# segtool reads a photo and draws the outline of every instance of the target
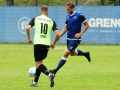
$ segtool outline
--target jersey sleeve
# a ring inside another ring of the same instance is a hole
[[[32,28],[34,25],[35,18],[34,18],[28,23],[29,26],[30,24]]]
[[[80,15],[80,22],[84,23],[86,20],[85,16],[81,14]]]
[[[53,30],[58,30],[57,25],[53,20],[53,26],[52,30],[55,31]]]
[[[65,22],[65,25],[67,25],[67,19]]]

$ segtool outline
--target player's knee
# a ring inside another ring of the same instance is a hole
[[[39,67],[42,63],[42,61],[36,61],[35,64],[36,62],[36,67]]]
[[[76,55],[75,51],[73,51],[70,53],[71,56],[75,56]]]
[[[69,55],[74,56],[74,54],[72,53]]]
[[[69,50],[65,50],[64,54],[63,55],[64,57],[68,57],[70,53],[70,51]]]

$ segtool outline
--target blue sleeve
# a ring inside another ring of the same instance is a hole
[[[67,19],[65,23],[66,25],[67,23]]]
[[[84,15],[80,14],[80,22],[84,22],[86,19]]]
[[[67,14],[65,23],[67,26],[67,18],[70,16],[68,15]]]

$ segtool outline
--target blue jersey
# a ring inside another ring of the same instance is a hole
[[[67,31],[67,38],[70,39],[75,39],[75,35],[76,33],[80,33],[81,31],[81,29],[82,23],[86,21],[86,18],[84,17],[85,16],[80,13],[76,12],[75,11],[73,15],[67,15],[66,19]],[[81,38],[81,37],[80,36],[80,38]]]

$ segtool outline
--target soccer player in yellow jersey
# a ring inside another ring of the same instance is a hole
[[[29,23],[26,29],[26,30],[28,41],[27,41],[30,45],[32,42],[30,35],[30,30],[33,26],[35,27],[34,42],[34,55],[36,66],[36,74],[34,79],[31,85],[29,85],[35,87],[39,86],[37,85],[39,77],[40,77],[41,72],[48,76],[50,80],[50,86],[53,87],[54,85],[54,74],[50,73],[47,68],[43,63],[43,61],[47,56],[47,55],[49,48],[55,49],[54,48],[54,44],[55,46],[57,39],[58,41],[59,33],[56,23],[54,21],[47,17],[48,13],[48,7],[45,5],[43,5],[42,7],[41,5],[40,16],[38,16],[32,19]],[[53,30],[55,34],[54,40],[51,45],[51,31]]]

